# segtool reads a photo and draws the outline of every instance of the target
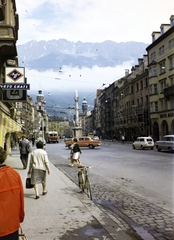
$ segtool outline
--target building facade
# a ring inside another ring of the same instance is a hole
[[[161,24],[159,32],[152,32],[152,44],[147,47],[148,57],[149,81],[149,92],[150,112],[151,126],[152,130],[152,135],[156,141],[166,134],[174,134],[174,14],[170,18],[170,24]]]
[[[130,74],[128,69],[125,70],[125,76],[116,80],[106,88],[101,91],[97,90],[93,115],[94,119],[93,131],[94,131],[103,138],[121,140],[121,136],[124,135],[127,141],[131,141],[138,136],[147,136],[151,135],[155,141],[159,139],[166,134],[174,134],[174,14],[170,18],[170,24],[161,24],[160,32],[152,32],[152,44],[147,47],[147,54],[138,59],[138,64],[132,67]]]
[[[19,26],[18,22],[18,15],[16,12],[16,7],[15,0],[1,0],[0,17],[0,84],[3,84],[5,80],[5,67],[17,67],[18,65],[17,55],[16,42],[18,39],[18,30]],[[15,106],[14,102],[10,101],[2,101],[4,94],[4,90],[0,88],[0,146],[5,148],[8,154],[10,154],[12,145],[14,144],[12,140],[16,141],[16,133],[21,131],[21,126],[17,123],[15,119],[16,113]]]

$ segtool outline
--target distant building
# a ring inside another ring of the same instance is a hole
[[[45,103],[46,103],[44,99],[44,95],[42,94],[42,90],[40,90],[39,89],[38,94],[36,98],[37,100],[36,105],[37,113],[38,111],[41,115],[41,118],[39,122],[40,126],[39,133],[38,131],[38,136],[40,136],[44,137],[48,131],[48,116],[46,110],[44,108]]]
[[[72,132],[69,119],[63,119],[62,117],[56,116],[49,116],[49,120],[48,125],[49,131],[57,131],[60,139],[63,137],[72,137]]]

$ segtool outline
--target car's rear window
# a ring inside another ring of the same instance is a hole
[[[172,137],[164,137],[163,136],[162,141],[174,141],[174,138]]]
[[[140,139],[141,142],[144,142],[144,139]]]
[[[151,142],[153,140],[149,138],[150,139],[145,139],[149,142]]]

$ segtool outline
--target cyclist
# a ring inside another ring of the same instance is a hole
[[[81,165],[80,156],[81,152],[82,153],[78,143],[77,142],[77,138],[74,138],[73,141],[73,145],[71,149],[71,154],[70,152],[71,156],[71,161],[69,165],[72,166],[74,166],[74,163],[78,163],[76,164]]]

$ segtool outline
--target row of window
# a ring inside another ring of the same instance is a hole
[[[129,86],[125,88],[125,90],[120,93],[120,99],[121,99],[126,96],[132,93],[133,94],[134,92],[138,92],[139,90],[143,90],[143,88],[147,88],[148,86],[148,80],[147,78],[143,81],[142,79],[141,81],[136,83],[135,86]]]
[[[149,77],[152,77],[157,76],[157,72],[159,72],[159,74],[162,74],[166,72],[166,65],[165,63],[167,62],[163,61],[161,62],[160,62],[158,66],[154,65],[156,66],[153,65],[152,67],[149,67]],[[169,70],[173,69],[174,67],[174,56],[172,56],[168,58],[169,64]]]
[[[168,47],[167,50],[169,48],[170,49],[174,47],[174,38],[172,39],[168,42]],[[165,47],[163,44],[160,48],[159,46],[159,55],[161,55],[165,53]],[[151,55],[151,62],[152,62],[156,60],[156,52],[154,51]]]
[[[166,83],[166,79],[162,79],[164,80],[160,81],[159,85],[157,84],[153,84],[149,86],[149,92],[150,96],[152,94],[158,94],[158,85],[160,87],[159,91],[160,93],[165,91],[163,90],[168,87]],[[174,77],[170,78],[171,84],[170,82],[170,86],[173,86],[174,84]]]
[[[159,101],[155,101],[150,103],[150,110],[151,114],[152,112],[165,111],[172,108],[172,100],[170,101],[165,100],[167,99],[162,99]]]

